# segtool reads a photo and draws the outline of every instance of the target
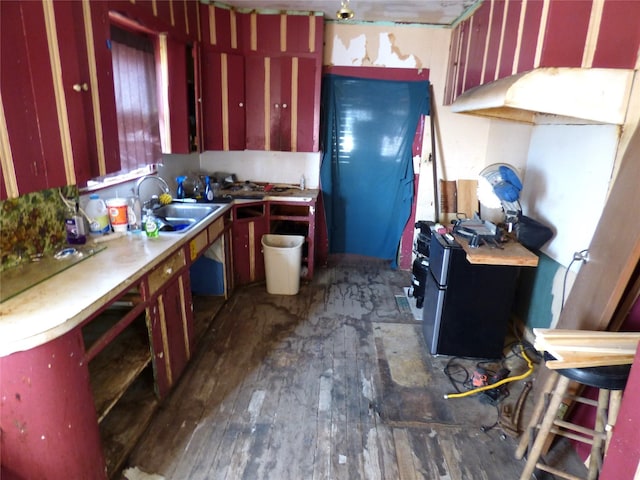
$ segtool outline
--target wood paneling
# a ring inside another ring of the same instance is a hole
[[[598,39],[593,61],[593,68],[629,68],[629,65],[633,65],[637,58],[637,52],[626,46],[640,45],[640,2],[632,0],[605,0],[604,5]]]
[[[488,26],[489,22],[490,9],[482,7],[472,19],[471,40],[469,55],[471,59],[483,58],[485,51],[485,44],[489,30]],[[466,85],[476,85],[480,83],[483,70],[483,62],[472,61],[467,64],[469,67],[466,72]]]
[[[491,22],[486,26],[489,30],[487,33],[489,40],[486,51],[483,50],[484,75],[482,82],[470,84],[469,88],[477,85],[495,80],[498,69],[498,65],[502,26],[504,14],[504,7],[507,0],[502,0],[495,2],[484,2],[481,8],[490,11],[486,14],[490,16]],[[479,59],[473,59],[477,62]]]
[[[604,0],[603,11],[600,18],[591,0],[572,1],[554,0],[494,0],[484,2],[471,18],[467,19],[455,28],[453,33],[445,100],[449,104],[458,96],[471,88],[512,74],[525,72],[538,67],[601,67],[634,69],[640,45],[640,30],[637,26],[637,20],[640,14],[640,3],[629,0]],[[595,52],[592,65],[583,65],[585,59],[589,60],[592,48]],[[587,33],[596,32],[599,28],[599,34],[594,37]],[[484,75],[480,78],[477,73],[484,68]]]
[[[543,47],[539,67],[546,67],[562,66],[567,67],[581,67],[592,5],[590,1],[567,2],[555,0],[550,2]]]
[[[509,2],[504,28],[502,46],[500,58],[500,64],[498,68],[498,77],[503,78],[512,74],[514,59],[519,31],[520,11],[522,6],[522,2]]]
[[[530,70],[534,67],[535,57],[537,46],[538,32],[539,32],[544,2],[540,1],[527,1],[523,6],[525,9],[525,15],[522,30],[520,33],[521,39],[521,44],[519,54],[517,61],[517,72],[522,72]]]

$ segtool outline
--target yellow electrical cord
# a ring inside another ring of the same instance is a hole
[[[459,393],[449,394],[445,394],[444,397],[446,399],[456,398],[460,398],[468,396],[484,391],[490,390],[498,387],[504,384],[523,379],[529,376],[533,371],[534,367],[532,362],[526,354],[525,351],[521,343],[520,347],[522,355],[527,362],[528,366],[528,371],[518,376],[508,377],[497,382],[486,386],[478,387],[474,389]]]

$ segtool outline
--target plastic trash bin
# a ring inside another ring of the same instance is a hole
[[[264,256],[266,279],[266,286],[268,294],[294,295],[298,293],[300,280],[302,247],[305,239],[303,236],[292,235],[264,234],[261,240]]]

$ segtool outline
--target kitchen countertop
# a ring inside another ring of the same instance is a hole
[[[183,234],[165,233],[156,238],[148,238],[144,233],[128,234],[101,244],[107,247],[90,257],[0,304],[0,357],[39,346],[72,330],[134,284],[177,249],[188,242],[231,208],[231,204],[227,204],[213,214],[205,221]]]
[[[103,250],[0,304],[0,357],[39,346],[72,330],[134,284],[182,245],[186,244],[215,220],[229,210],[234,202],[239,204],[253,199],[234,199],[216,212],[206,221],[183,234],[165,233],[156,238],[148,238],[144,233],[127,235],[99,244],[107,247]],[[308,202],[318,198],[320,190],[291,188],[281,192],[256,192],[256,201]]]
[[[235,190],[223,189],[219,191],[219,195],[234,200],[238,199],[245,200],[268,201],[307,202],[315,200],[320,193],[320,189],[308,189],[302,190],[299,188],[293,187],[282,191],[253,191]]]

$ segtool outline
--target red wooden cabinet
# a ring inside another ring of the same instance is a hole
[[[260,201],[237,204],[232,207],[233,214],[232,235],[233,266],[234,280],[234,285],[243,285],[266,279],[261,242],[262,236],[268,232],[269,227],[265,202]]]
[[[193,321],[192,302],[189,278],[189,273],[184,249],[180,249],[150,273],[148,281],[151,300],[147,309],[147,313],[152,341],[154,356],[154,364],[157,387],[160,397],[164,397],[168,393],[179,377],[191,356],[191,352],[194,341],[193,334]]]
[[[82,4],[78,2],[0,2],[0,87],[11,160],[7,162],[13,171],[2,174],[11,181],[6,195],[11,197],[38,190],[83,182],[97,174],[97,151],[85,30],[76,26],[84,24]]]
[[[202,107],[204,126],[204,150],[243,150],[245,146],[245,100],[244,57],[238,54],[224,53],[205,48],[203,52],[203,67],[202,71],[203,83]]]
[[[275,57],[249,56],[246,60],[246,95],[247,103],[246,148],[256,150],[299,151],[316,151],[318,144],[317,124],[315,115],[316,107],[316,62],[313,58],[285,56]]]
[[[89,380],[88,364],[84,360],[83,343],[80,329],[75,329],[56,339],[35,348],[0,358],[0,388],[1,406],[0,411],[2,464],[0,478],[37,478],[46,479],[79,478],[106,479],[105,464]]]

